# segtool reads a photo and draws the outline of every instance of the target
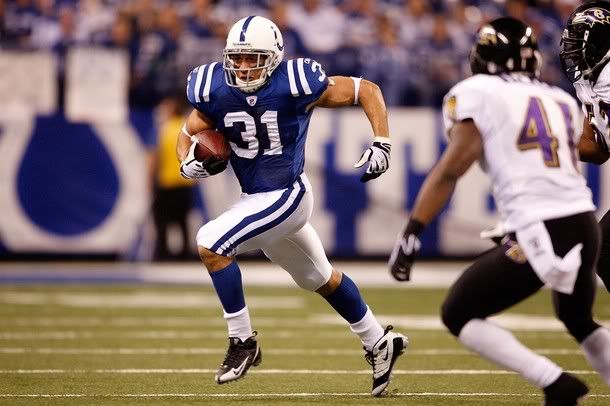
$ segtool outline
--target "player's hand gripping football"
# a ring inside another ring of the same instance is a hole
[[[419,233],[423,230],[423,225],[417,221],[411,220],[407,226],[402,236],[396,242],[388,263],[392,276],[397,280],[402,282],[410,280],[410,275],[413,264],[421,248],[421,243],[418,237]]]
[[[180,172],[183,177],[187,179],[199,179],[208,177],[219,173],[226,169],[227,163],[226,161],[221,161],[209,159],[203,162],[195,160],[195,149],[197,145],[197,140],[192,138],[192,143],[187,154],[180,167]]]
[[[356,168],[362,167],[365,163],[369,163],[368,167],[360,180],[362,183],[378,177],[386,171],[389,167],[390,162],[391,142],[389,138],[385,137],[375,137],[372,146],[365,150],[361,156],[360,159],[354,166]]]

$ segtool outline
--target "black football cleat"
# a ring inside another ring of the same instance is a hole
[[[215,381],[219,384],[230,382],[242,378],[247,372],[251,366],[258,366],[262,360],[262,354],[255,337],[258,333],[254,331],[252,336],[242,342],[238,337],[229,337],[229,347],[225,359],[216,374]]]
[[[403,334],[391,332],[393,326],[388,326],[385,330],[384,336],[380,338],[370,351],[366,351],[365,358],[369,364],[373,367],[373,377],[372,396],[380,396],[389,384],[391,380],[391,373],[396,360],[408,346],[408,339]]]
[[[544,406],[577,406],[581,400],[585,397],[589,390],[586,384],[579,379],[565,372],[560,375],[558,379],[550,385],[544,388],[545,397]]]

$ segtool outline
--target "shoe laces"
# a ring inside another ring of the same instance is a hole
[[[364,357],[368,364],[374,367],[374,357],[373,352],[366,349],[366,347],[362,347],[365,351],[365,353]]]
[[[223,365],[233,366],[243,362],[242,355],[244,351],[248,351],[246,350],[245,345],[248,341],[252,339],[258,334],[255,330],[252,336],[242,342],[240,338],[234,337],[229,337],[229,346],[224,360]]]
[[[365,354],[364,356],[367,363],[373,367],[375,366],[375,355],[374,355],[372,350],[367,350],[367,348],[363,346],[364,351],[365,349]],[[389,325],[385,328],[384,332],[384,336],[391,330],[393,329],[393,325]],[[377,343],[372,347],[374,348],[377,344]]]

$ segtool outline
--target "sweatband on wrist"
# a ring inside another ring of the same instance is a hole
[[[354,105],[358,105],[359,94],[359,90],[362,78],[353,77],[352,75],[351,79],[354,81],[354,88],[355,86],[354,95]]]
[[[185,134],[190,138],[193,136],[188,132],[188,131],[186,127],[186,123],[184,123],[181,131]]]
[[[417,220],[414,219],[410,219],[408,223],[404,233],[405,235],[410,234],[414,234],[412,235],[418,236],[422,233],[425,227],[425,225]]]
[[[373,140],[373,142],[379,142],[389,144],[391,145],[392,143],[390,138],[385,136],[375,136]]]

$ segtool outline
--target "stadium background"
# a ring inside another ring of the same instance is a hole
[[[485,21],[498,15],[511,15],[525,20],[535,28],[545,62],[542,78],[571,92],[571,87],[560,71],[557,55],[563,22],[578,3],[574,0],[440,1],[406,0],[280,1],[132,0],[17,0],[0,2],[0,157],[0,257],[7,259],[53,256],[97,256],[125,260],[151,260],[154,256],[155,227],[151,212],[158,187],[159,138],[173,117],[172,107],[183,94],[187,74],[193,67],[220,58],[228,26],[245,15],[260,14],[272,18],[283,30],[288,58],[304,56],[319,60],[328,74],[362,76],[381,85],[389,111],[393,149],[391,170],[378,180],[362,185],[353,164],[372,137],[365,117],[360,109],[317,110],[311,123],[306,154],[306,170],[315,188],[316,205],[312,221],[330,254],[336,257],[386,257],[414,202],[415,194],[444,147],[439,109],[444,92],[469,73],[467,57],[475,31]],[[482,229],[493,226],[497,219],[487,180],[477,167],[461,181],[449,206],[423,236],[424,257],[471,256],[491,245],[477,236]],[[193,207],[188,217],[191,258],[195,258],[194,236],[201,223],[221,213],[240,192],[230,170],[194,186]],[[608,207],[609,192],[606,167],[583,166],[600,212]],[[170,229],[170,246],[180,245],[180,234]]]

